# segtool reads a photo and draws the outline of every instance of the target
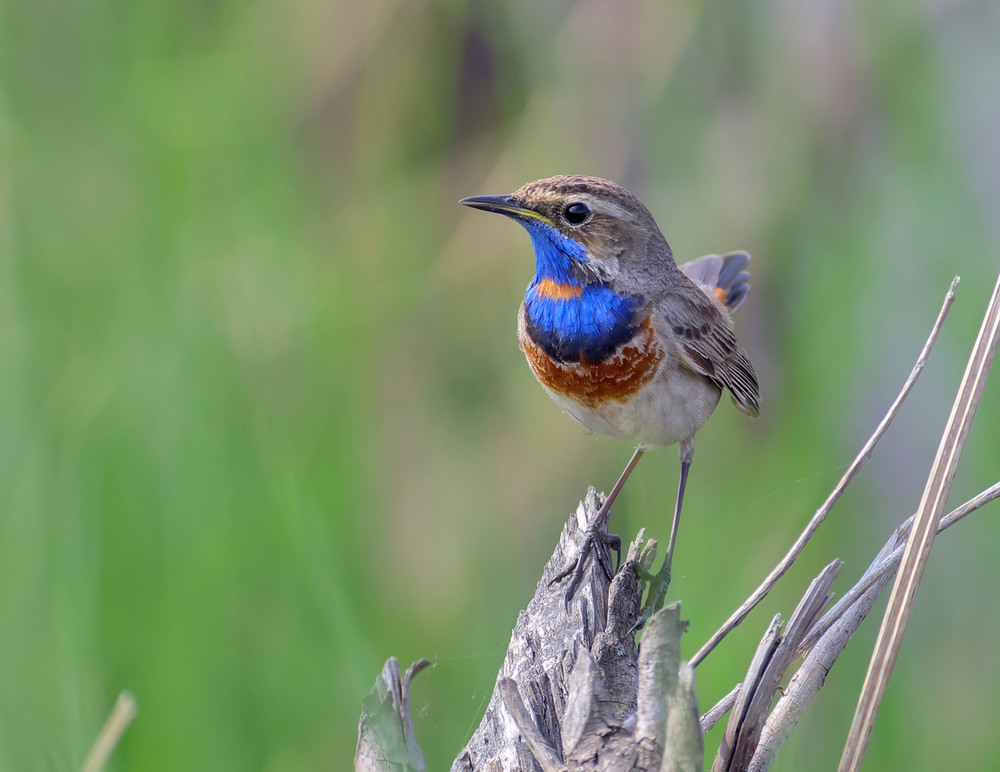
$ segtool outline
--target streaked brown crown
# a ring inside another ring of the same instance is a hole
[[[638,198],[617,184],[602,178],[580,175],[560,175],[530,182],[511,195],[512,202],[538,213],[565,235],[585,245],[590,256],[599,259],[618,257],[629,251],[638,251],[653,238],[662,236],[651,214]],[[585,204],[591,211],[589,218],[579,225],[572,224],[564,216],[567,207],[575,203]]]

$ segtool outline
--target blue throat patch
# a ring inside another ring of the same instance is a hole
[[[528,335],[550,356],[561,362],[600,362],[613,353],[619,346],[632,338],[641,320],[636,320],[636,310],[643,301],[643,297],[623,297],[614,292],[605,282],[582,282],[573,264],[590,262],[585,247],[552,227],[535,220],[520,220],[531,236],[536,255],[536,275],[526,290],[525,299],[526,326]],[[568,297],[552,297],[539,292],[539,285],[545,282],[558,284],[573,290]]]

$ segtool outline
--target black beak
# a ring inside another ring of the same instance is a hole
[[[459,201],[460,204],[485,211],[500,214],[517,219],[533,219],[552,225],[551,221],[546,217],[532,209],[526,208],[516,203],[512,196],[506,195],[485,195],[464,198]]]
[[[525,213],[524,209],[514,204],[510,196],[506,195],[484,195],[482,196],[474,196],[461,199],[458,203],[480,210],[502,214],[509,216],[515,216]]]

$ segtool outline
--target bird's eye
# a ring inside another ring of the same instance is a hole
[[[582,203],[570,203],[564,210],[563,215],[567,222],[573,225],[580,225],[589,217],[590,213],[589,207]]]

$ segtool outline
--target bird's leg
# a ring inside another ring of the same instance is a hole
[[[694,436],[680,443],[679,453],[681,464],[679,483],[671,529],[666,553],[662,567],[659,571],[650,581],[650,587],[646,607],[646,616],[662,607],[670,583],[672,562],[677,536],[684,494],[689,470],[694,453]]]
[[[550,586],[555,583],[572,574],[572,579],[564,597],[567,608],[582,579],[586,561],[592,550],[596,550],[597,558],[609,580],[615,575],[612,570],[608,546],[613,547],[616,551],[619,564],[621,557],[621,541],[617,536],[608,533],[606,528],[610,515],[611,507],[628,478],[644,452],[638,447],[605,500],[602,506],[588,524],[578,557],[572,562],[550,582]]]

